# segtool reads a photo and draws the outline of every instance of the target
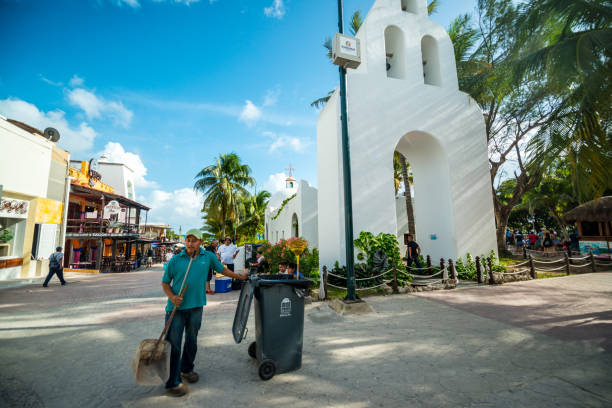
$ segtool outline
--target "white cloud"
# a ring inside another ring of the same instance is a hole
[[[69,83],[70,86],[74,88],[77,87],[81,86],[84,84],[84,80],[85,79],[81,78],[75,74],[70,80]]]
[[[120,125],[126,128],[129,126],[133,116],[133,112],[123,106],[122,102],[108,101],[98,96],[92,92],[81,88],[77,88],[68,91],[67,95],[70,103],[74,106],[78,107],[84,111],[89,120],[96,118],[102,118],[106,116],[110,117],[116,125]]]
[[[149,222],[156,223],[165,223],[171,225],[177,233],[180,225],[183,232],[193,228],[200,228],[203,224],[201,211],[203,199],[202,194],[193,190],[192,188],[181,188],[170,192],[159,190],[155,190],[151,192],[148,200],[145,200],[146,205],[151,207],[148,216]]]
[[[284,134],[278,134],[271,132],[262,133],[270,139],[269,148],[269,152],[272,153],[278,150],[285,149],[285,148],[293,151],[297,153],[301,153],[310,145],[310,141],[301,139],[297,137],[291,136]]]
[[[138,8],[141,6],[139,0],[114,0],[114,3],[120,7],[124,5],[134,8]],[[169,0],[171,3],[182,4],[189,6],[193,3],[197,3],[201,0]],[[152,0],[157,3],[165,2],[167,0]],[[218,0],[209,0],[210,5],[213,3]]]
[[[127,152],[120,143],[112,142],[108,142],[105,146],[102,152],[98,153],[98,157],[105,155],[108,159],[109,162],[125,164],[134,171],[134,179],[135,185],[146,188],[149,187],[157,187],[157,183],[146,180],[147,169],[139,155],[131,152]]]
[[[287,177],[287,175],[283,172],[278,173],[270,174],[267,181],[264,184],[264,189],[268,191],[273,194],[279,191],[284,191]]]
[[[276,18],[281,20],[284,16],[286,12],[286,8],[283,2],[283,0],[273,0],[273,4],[269,7],[265,7],[264,10],[264,14],[268,17]]]
[[[277,88],[268,90],[265,95],[263,105],[264,107],[273,106],[278,102],[278,99],[280,95],[280,90],[277,86]]]
[[[41,74],[39,74],[41,80],[46,83],[53,86],[59,87],[63,86],[63,83],[61,82],[56,82],[49,79],[45,77]]]
[[[18,120],[43,131],[47,127],[55,127],[60,133],[60,138],[58,146],[71,152],[80,152],[89,150],[93,146],[93,142],[97,134],[94,129],[85,122],[81,122],[78,126],[71,126],[65,117],[65,111],[57,110],[46,112],[40,110],[34,105],[28,102],[14,98],[8,98],[0,101],[0,114],[8,118]]]
[[[248,124],[251,125],[255,123],[262,117],[262,113],[260,109],[249,100],[246,100],[245,104],[239,116],[239,120]]]
[[[139,8],[140,6],[140,4],[138,0],[115,0],[115,5],[116,3],[119,7],[120,6],[126,5],[133,8]]]

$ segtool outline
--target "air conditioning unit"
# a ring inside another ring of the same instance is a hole
[[[356,38],[337,33],[332,43],[332,58],[333,64],[353,69],[358,68],[361,62],[360,40]]]

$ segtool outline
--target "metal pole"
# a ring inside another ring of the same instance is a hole
[[[356,300],[355,286],[354,263],[353,232],[352,207],[352,195],[350,165],[350,154],[348,133],[346,87],[346,69],[340,65],[339,69],[340,79],[340,95],[341,113],[342,135],[343,168],[344,182],[345,225],[346,257],[347,279],[347,300]],[[343,25],[343,4],[342,0],[338,0],[338,25],[340,34],[344,34]]]

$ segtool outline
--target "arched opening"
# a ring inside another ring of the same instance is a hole
[[[395,26],[390,26],[385,29],[385,45],[386,65],[387,77],[401,79],[405,79],[406,75],[406,65],[404,38],[402,30]]]
[[[410,196],[414,217],[415,240],[419,245],[424,256],[429,255],[438,260],[442,257],[446,258],[455,253],[456,242],[451,204],[450,173],[447,155],[442,146],[435,137],[423,132],[416,131],[405,134],[397,143],[396,150],[404,156],[413,176],[408,172],[408,178],[411,182],[411,192]],[[406,252],[406,246],[404,242],[404,235],[408,233],[408,208],[406,204],[406,198],[401,187],[396,195],[397,235],[403,257]]]
[[[403,11],[414,13],[417,14],[418,10],[417,0],[401,0],[401,7]]]
[[[291,232],[292,230],[291,236],[294,237],[299,237],[299,230],[298,219],[297,214],[294,213],[292,217],[292,227]]]
[[[423,71],[424,83],[430,85],[441,86],[442,82],[440,70],[440,63],[439,59],[438,46],[436,40],[432,37],[426,34],[421,41],[421,47]]]

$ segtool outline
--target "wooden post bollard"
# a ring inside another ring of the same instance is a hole
[[[479,256],[478,255],[475,259],[476,270],[477,274],[478,283],[480,284],[484,283],[483,274],[482,275],[481,265],[481,261]]]
[[[456,280],[457,280],[456,269],[455,271],[454,263],[452,259],[449,259],[448,261],[450,273],[451,279]]]
[[[445,267],[445,262],[444,258],[441,258],[440,261],[440,266],[442,273],[442,278],[443,282],[446,282],[448,279],[448,272]]]
[[[492,261],[490,257],[487,257],[487,264],[489,276],[489,284],[496,284],[496,283],[492,268]]]
[[[572,264],[572,260],[570,259],[572,255],[571,250],[571,246],[569,242],[567,244],[567,257],[570,264]],[[568,274],[569,276],[569,273]]]
[[[393,267],[393,284],[392,282],[393,293],[399,293],[398,287],[397,276],[397,268],[395,264]]]
[[[533,279],[537,279],[537,273],[535,270],[533,259],[531,255],[529,255],[529,262],[530,274],[532,278]]]
[[[327,300],[328,298],[328,287],[327,283],[328,277],[327,267],[325,266],[323,266],[323,285],[324,295],[323,300]]]
[[[596,272],[596,267],[594,255],[592,251],[590,251],[589,255],[590,259],[592,272]]]
[[[568,277],[570,274],[570,259],[568,255],[566,253],[564,256],[565,260],[565,264],[566,274]]]
[[[431,259],[430,255],[427,255],[426,259],[427,265],[428,274],[431,274]]]
[[[527,259],[527,253],[526,248],[523,244],[522,250],[523,254],[523,259]]]

